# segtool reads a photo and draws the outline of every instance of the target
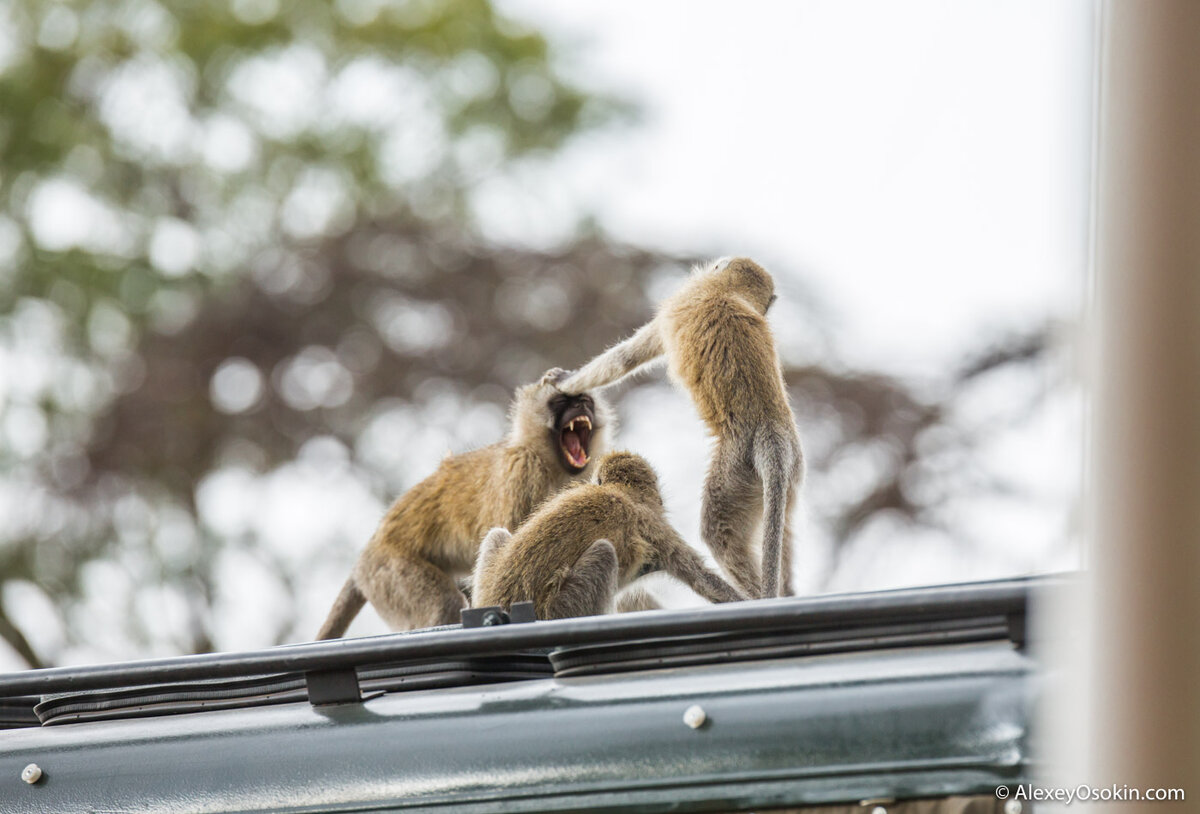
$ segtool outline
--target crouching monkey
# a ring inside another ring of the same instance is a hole
[[[539,620],[610,613],[616,593],[638,577],[661,570],[679,579],[703,597],[714,602],[738,601],[745,598],[708,567],[667,522],[655,472],[643,458],[627,451],[608,454],[600,461],[595,484],[578,484],[561,492],[541,507],[513,535],[503,528],[492,529],[483,541],[475,569],[472,597],[475,607],[499,605],[506,608],[519,601],[533,601]]]

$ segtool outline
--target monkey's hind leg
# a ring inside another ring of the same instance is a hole
[[[361,558],[354,577],[362,592],[386,623],[394,630],[414,629],[459,623],[462,609],[468,606],[466,598],[452,577],[431,563],[421,559],[403,557],[390,553],[379,556]]]
[[[616,598],[616,613],[623,613],[638,612],[652,610],[661,610],[663,607],[654,594],[639,584],[635,583],[624,589]]]
[[[499,552],[512,538],[511,532],[502,527],[497,527],[490,530],[484,537],[477,555],[473,573],[471,596],[476,597],[483,595],[481,584],[484,573]]]
[[[618,563],[615,549],[609,540],[601,539],[593,543],[566,572],[561,580],[557,594],[547,603],[545,619],[566,618],[604,614],[610,611],[618,585]]]
[[[760,596],[760,564],[753,555],[751,537],[762,510],[762,491],[756,474],[747,462],[743,449],[738,444],[717,441],[702,495],[701,539],[733,583],[746,597],[755,598]]]

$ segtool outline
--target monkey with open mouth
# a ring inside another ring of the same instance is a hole
[[[517,389],[510,411],[510,429],[504,441],[446,458],[431,475],[410,489],[395,502],[364,549],[317,635],[317,639],[339,638],[368,600],[392,630],[402,630],[456,623],[468,601],[455,579],[471,574],[482,538],[493,527],[518,528],[540,503],[569,483],[590,477],[596,459],[604,454],[616,422],[606,402],[592,393],[562,394],[549,383],[562,372],[555,368],[537,382]]]

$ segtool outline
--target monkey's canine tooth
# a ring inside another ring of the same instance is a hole
[[[575,426],[578,421],[587,428],[592,430],[592,425],[590,419],[586,416],[582,415],[574,418],[566,425],[565,429],[569,431],[575,431],[576,427]]]

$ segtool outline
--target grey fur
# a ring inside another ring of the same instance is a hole
[[[551,602],[551,618],[566,618],[611,613],[613,598],[618,588],[618,558],[613,544],[604,538],[593,543],[564,575],[557,594]]]
[[[512,535],[506,528],[498,527],[490,530],[481,543],[472,574],[472,588],[471,593],[472,597],[480,595],[480,580],[482,575],[502,548],[511,541]]]
[[[641,584],[635,582],[629,586],[618,595],[616,601],[616,613],[622,613],[637,612],[662,609],[662,605],[652,593]]]
[[[330,611],[326,620],[317,636],[319,640],[336,637],[341,634],[349,623],[359,612],[366,602],[366,598],[359,589],[353,577],[345,582]],[[335,630],[340,626],[342,630]]]

